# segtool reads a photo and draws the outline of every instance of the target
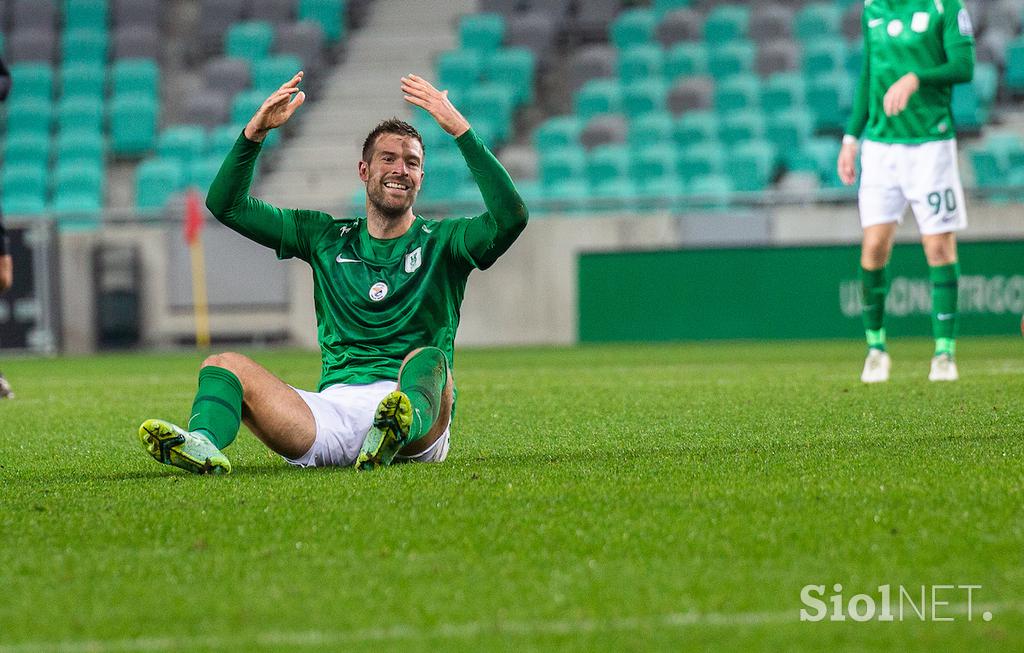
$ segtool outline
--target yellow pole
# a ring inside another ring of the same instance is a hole
[[[197,347],[201,349],[209,349],[211,343],[205,263],[204,253],[201,236],[197,236],[194,241],[189,247],[191,263],[193,303],[195,320],[195,337]]]

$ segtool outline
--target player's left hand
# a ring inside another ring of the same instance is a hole
[[[457,138],[469,130],[470,124],[466,119],[454,106],[448,98],[448,90],[440,91],[423,78],[413,74],[409,74],[401,78],[401,88],[406,101],[427,111],[444,131]]]
[[[0,295],[13,285],[13,267],[11,255],[4,255],[0,257]]]
[[[918,89],[920,85],[919,79],[915,73],[911,72],[904,75],[891,86],[884,95],[883,102],[883,108],[886,115],[890,117],[895,116],[902,112],[906,107],[910,98]]]

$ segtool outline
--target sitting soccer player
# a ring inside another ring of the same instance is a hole
[[[295,466],[354,466],[367,470],[398,461],[439,462],[447,458],[454,394],[451,367],[460,306],[470,271],[489,268],[511,245],[527,224],[528,212],[510,177],[443,92],[414,74],[400,80],[406,101],[427,111],[457,143],[482,194],[487,211],[477,217],[434,221],[417,216],[411,211],[425,173],[423,142],[414,127],[397,119],[383,121],[366,137],[357,171],[367,190],[366,217],[342,220],[315,210],[279,209],[248,195],[255,163],[267,132],[284,124],[306,98],[298,88],[304,74],[300,72],[267,99],[244,129],[210,188],[206,204],[218,220],[249,239],[274,249],[280,258],[299,257],[311,266],[323,369],[317,393],[290,387],[251,359],[233,352],[207,357],[199,373],[198,388],[186,429],[156,418],[144,421],[138,434],[155,460],[196,473],[229,473],[232,465],[221,451],[234,440],[242,421],[270,448]]]

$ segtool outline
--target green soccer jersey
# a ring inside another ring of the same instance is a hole
[[[974,42],[971,20],[960,0],[866,0],[862,23],[864,39],[864,64],[847,133],[877,141],[893,143],[917,143],[954,138],[955,132],[951,109],[952,85],[972,79],[974,60]],[[895,116],[886,116],[882,100],[891,85],[911,71],[916,73],[920,81],[919,90],[910,97],[906,110]]]
[[[338,219],[320,211],[277,208],[247,195],[260,145],[240,136],[210,188],[206,204],[220,221],[250,239],[274,249],[280,258],[296,257],[308,262],[312,270],[315,306],[322,363],[320,390],[336,383],[357,384],[396,379],[403,358],[416,347],[434,346],[443,350],[452,366],[454,341],[467,279],[472,269],[487,269],[512,243],[527,223],[527,210],[507,172],[471,130],[456,140],[482,193],[487,212],[472,218],[433,220],[416,217],[410,229],[400,237],[382,240],[369,235],[366,218]]]

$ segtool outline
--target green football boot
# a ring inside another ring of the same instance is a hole
[[[371,427],[365,439],[355,465],[357,470],[369,470],[390,464],[400,449],[407,444],[412,423],[412,406],[407,394],[396,390],[387,395],[379,404]]]
[[[140,426],[139,435],[141,441],[151,456],[160,463],[171,465],[196,474],[227,474],[231,472],[231,464],[225,455],[207,438],[203,434],[186,431],[171,423],[156,419],[148,419]]]

